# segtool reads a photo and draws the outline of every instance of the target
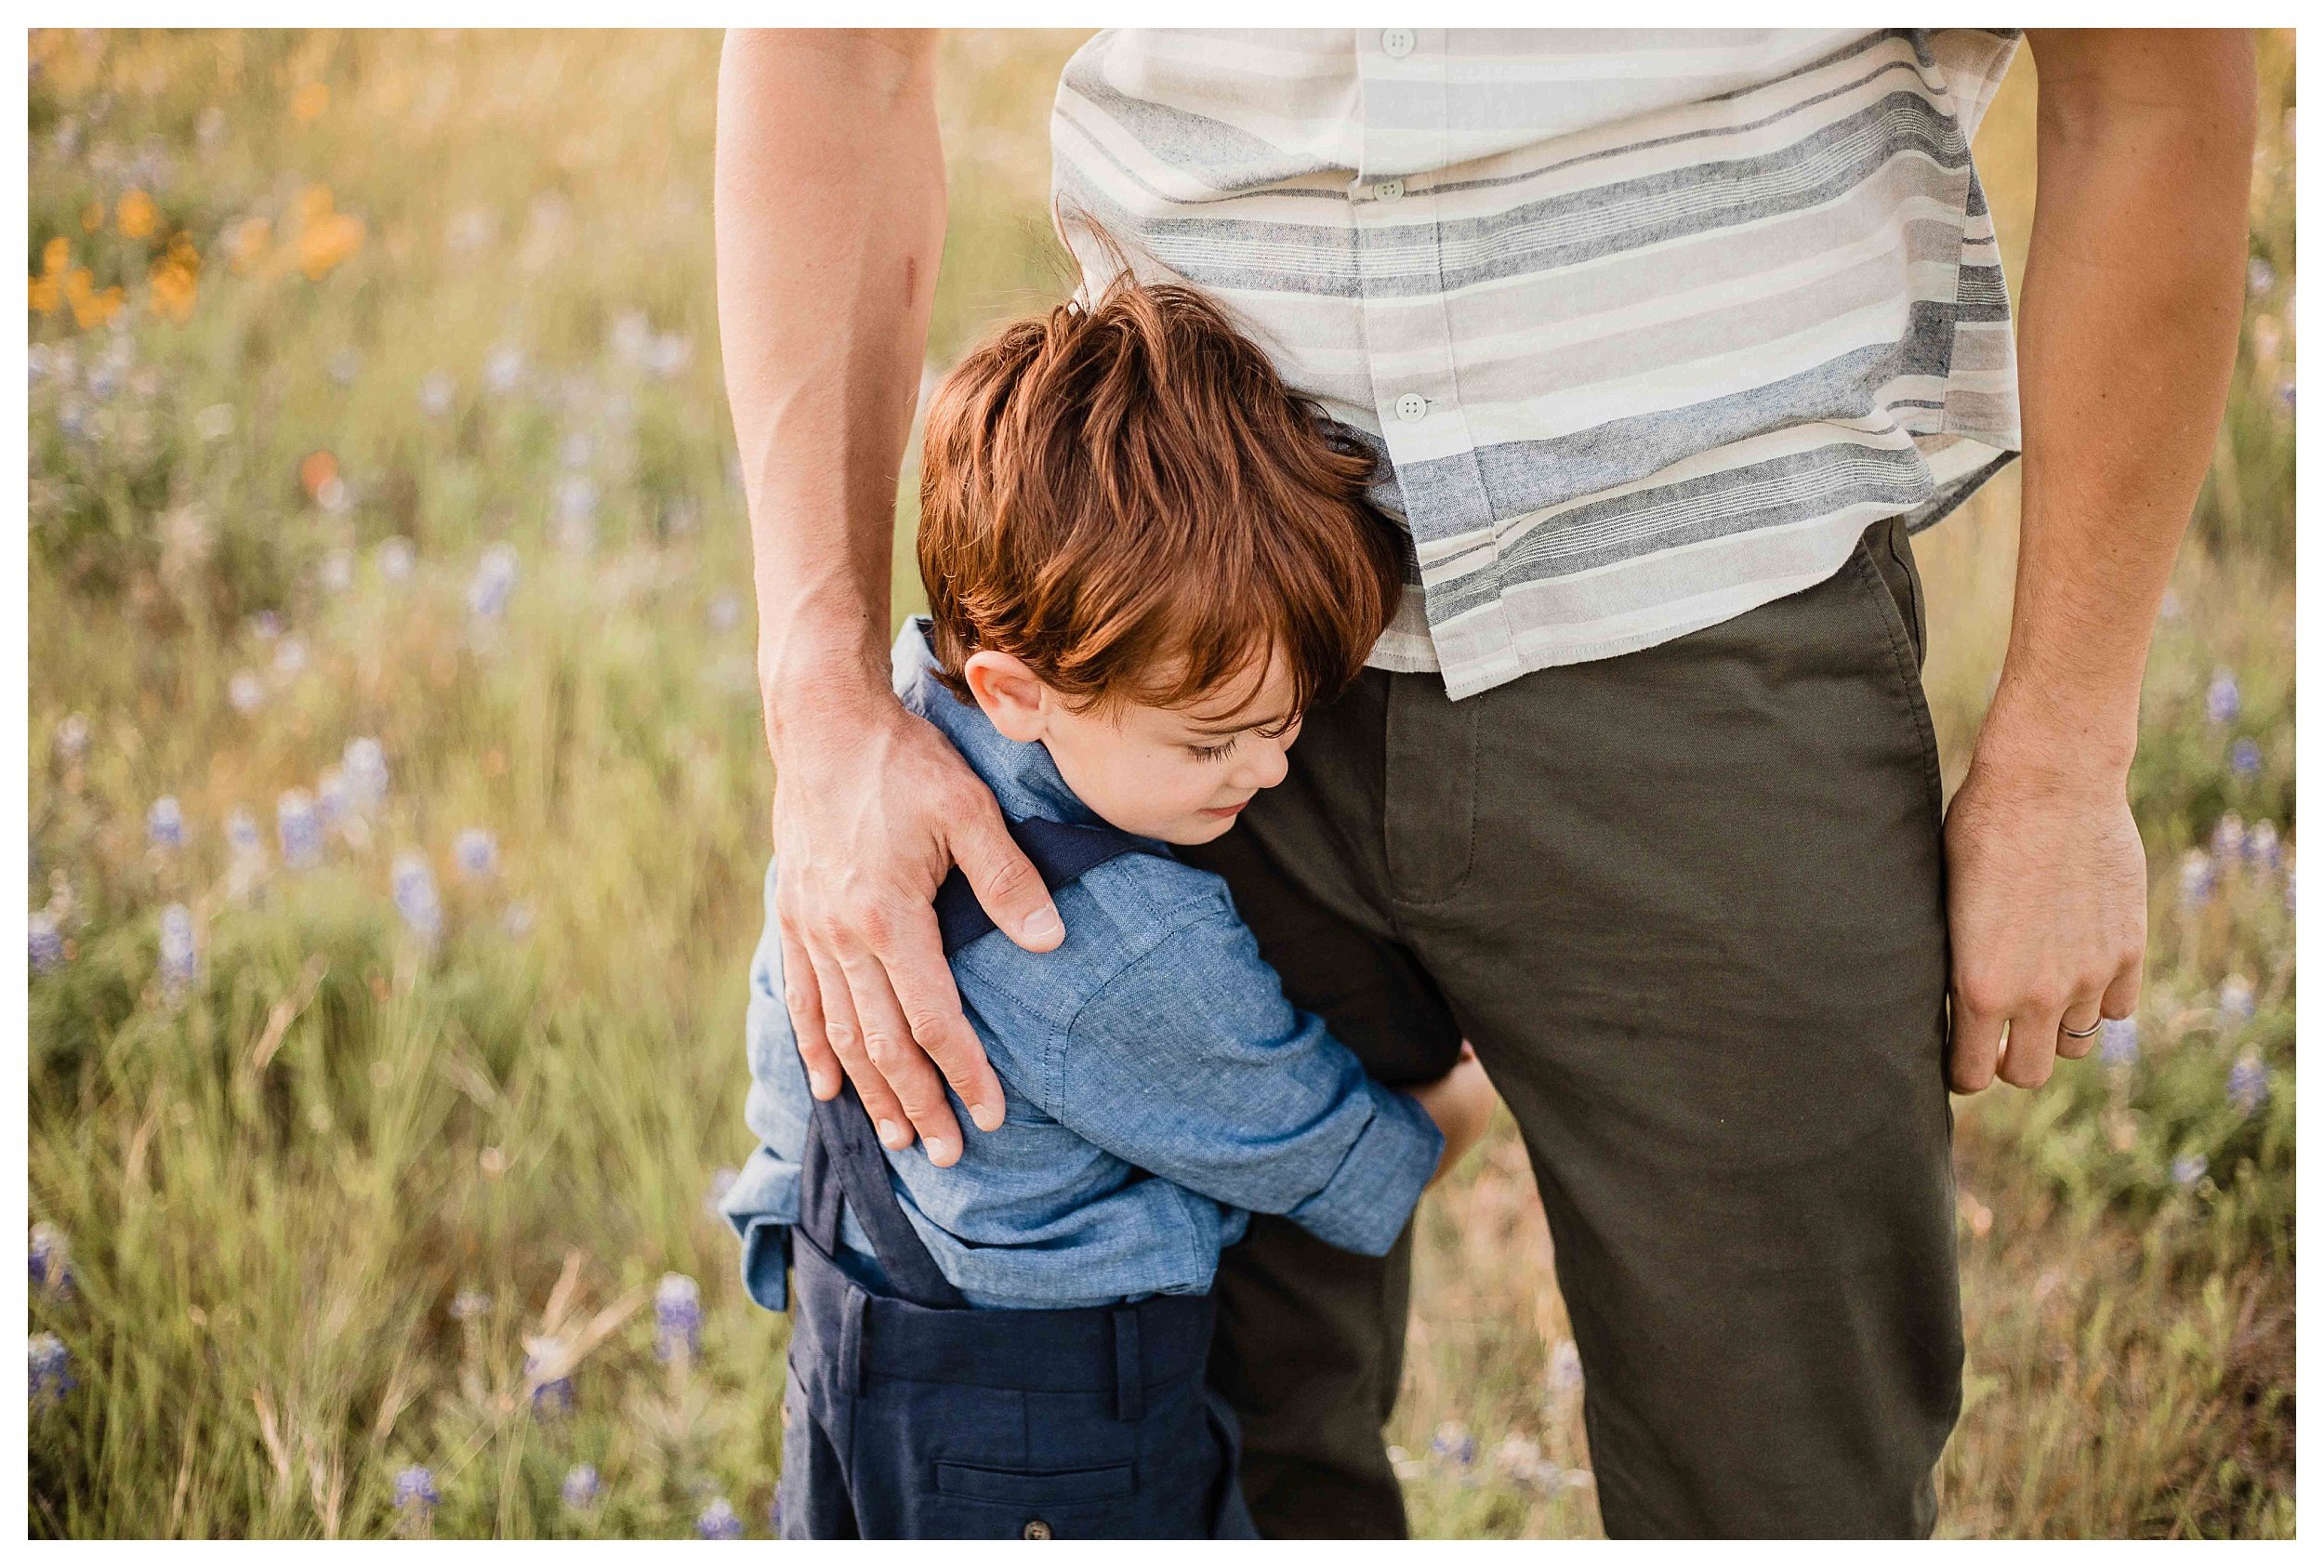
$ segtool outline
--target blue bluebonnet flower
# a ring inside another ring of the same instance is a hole
[[[496,844],[493,835],[482,827],[471,827],[462,831],[456,838],[454,848],[456,863],[464,876],[470,879],[480,879],[491,876],[496,864]]]
[[[55,1406],[76,1385],[70,1372],[71,1353],[54,1333],[39,1333],[28,1337],[29,1403],[35,1411]]]
[[[262,843],[257,819],[246,808],[237,807],[227,817],[226,830],[231,850],[239,859],[251,859],[262,855]]]
[[[442,925],[441,907],[432,873],[425,856],[408,850],[396,856],[392,871],[393,901],[408,925],[424,939],[431,941],[440,933]]]
[[[2254,993],[2251,981],[2239,974],[2231,974],[2223,982],[2219,990],[2218,1009],[2223,1017],[2232,1021],[2240,1022],[2250,1020],[2254,1012]]]
[[[2134,1063],[2139,1058],[2138,1026],[2134,1018],[2102,1020],[2098,1053],[2101,1062],[2111,1065],[2125,1066]]]
[[[2279,402],[2287,413],[2296,412],[2296,389],[2294,377],[2287,375],[2278,386],[2277,395]]]
[[[410,539],[397,535],[381,542],[377,551],[378,561],[383,576],[390,582],[401,582],[408,578],[415,568],[416,553]]]
[[[2252,257],[2248,263],[2247,279],[2250,294],[2264,295],[2273,288],[2276,276],[2273,267],[2265,257]]]
[[[576,1512],[587,1512],[594,1508],[603,1493],[600,1473],[592,1464],[581,1463],[574,1466],[567,1473],[561,1487],[561,1495],[567,1509]]]
[[[302,869],[320,863],[323,852],[323,824],[313,798],[303,790],[293,789],[284,792],[278,799],[278,831],[284,865]]]
[[[2190,908],[2200,908],[2209,902],[2215,886],[2215,874],[2211,856],[2199,849],[2189,849],[2181,860],[2179,889],[2181,905]]]
[[[2211,721],[2218,726],[2233,722],[2240,711],[2239,690],[2234,674],[2223,666],[2215,669],[2206,696],[2206,707]]]
[[[2257,776],[2263,766],[2263,754],[2257,742],[2250,737],[2241,737],[2235,742],[2230,749],[2229,765],[2231,772],[2240,778],[2248,779]]]
[[[408,1523],[425,1523],[442,1500],[432,1472],[428,1467],[416,1464],[402,1469],[395,1477],[393,1486],[393,1506]]]
[[[2167,586],[2159,607],[2160,618],[2168,620],[2176,619],[2181,613],[2182,605],[2175,587]]]
[[[418,398],[423,412],[430,417],[441,416],[449,410],[456,389],[454,379],[446,373],[436,371],[424,377],[419,384]]]
[[[574,1392],[568,1364],[569,1356],[564,1341],[554,1337],[545,1336],[528,1339],[524,1375],[535,1413],[540,1416],[560,1416],[571,1413],[574,1403]]]
[[[690,1358],[698,1352],[702,1315],[697,1283],[682,1273],[671,1272],[664,1274],[655,1293],[656,1355],[667,1361],[681,1348]]]
[[[464,1290],[456,1295],[449,1308],[450,1315],[456,1321],[466,1322],[482,1317],[490,1308],[490,1297],[484,1293],[473,1290]]]
[[[742,602],[739,595],[731,590],[721,590],[710,599],[707,612],[709,626],[714,632],[723,633],[733,628],[741,617]]]
[[[33,1288],[56,1297],[69,1296],[73,1285],[66,1240],[61,1232],[46,1222],[39,1222],[30,1228],[28,1240],[29,1285]]]
[[[2207,1156],[2199,1153],[2183,1155],[2174,1160],[2171,1167],[2171,1179],[2182,1188],[2191,1188],[2206,1175],[2209,1164]]]
[[[1563,1396],[1578,1390],[1583,1387],[1584,1374],[1578,1348],[1571,1339],[1562,1339],[1553,1349],[1549,1360],[1547,1380],[1550,1391],[1554,1396]]]
[[[282,628],[281,617],[277,612],[271,609],[257,612],[249,620],[247,628],[251,636],[260,641],[271,642],[281,634]]]
[[[502,926],[510,938],[521,939],[527,935],[532,928],[534,920],[533,912],[529,903],[520,901],[510,903],[504,914]]]
[[[778,1539],[782,1537],[783,1530],[783,1511],[779,1490],[771,1499],[769,1509],[769,1525],[771,1536]]]
[[[2233,1064],[2227,1076],[2225,1092],[2228,1102],[2242,1115],[2248,1117],[2256,1112],[2267,1100],[2270,1088],[2270,1073],[2255,1053],[2246,1052]]]
[[[490,546],[483,551],[467,593],[468,607],[473,615],[482,618],[497,617],[505,610],[519,575],[519,557],[511,546],[502,542]]]
[[[1439,1424],[1432,1442],[1432,1452],[1440,1458],[1465,1469],[1472,1465],[1476,1456],[1476,1441],[1463,1423],[1448,1420]]]
[[[156,799],[148,810],[147,827],[149,841],[156,847],[174,850],[183,848],[184,829],[182,811],[178,800],[173,796],[165,796]]]
[[[84,715],[74,712],[68,715],[57,724],[55,741],[57,754],[67,763],[78,762],[86,753],[90,732],[88,721]]]
[[[318,581],[326,591],[335,594],[343,592],[351,586],[353,573],[353,560],[350,551],[342,547],[333,549],[326,553],[318,566]]]
[[[596,485],[585,476],[570,475],[558,482],[556,503],[556,534],[560,547],[574,556],[587,556],[594,549],[596,542],[595,518],[598,510],[598,493]]]
[[[65,402],[58,412],[59,429],[69,439],[78,441],[94,441],[95,432],[89,422],[89,412],[86,404],[76,399]]]
[[[318,777],[314,798],[319,820],[326,832],[337,829],[353,811],[353,802],[344,771],[340,767],[331,766],[324,769]]]
[[[364,736],[350,740],[342,751],[341,771],[350,802],[355,810],[364,812],[375,810],[383,803],[389,785],[389,771],[380,743],[375,738]]]
[[[2263,819],[2251,828],[2245,838],[2243,849],[2247,861],[2265,870],[2274,871],[2280,863],[2280,841],[2278,829],[2271,820]]]
[[[29,915],[29,935],[28,960],[34,972],[50,972],[60,966],[66,958],[64,940],[52,915],[46,910],[33,910]]]
[[[159,972],[165,990],[179,990],[194,982],[199,970],[199,953],[191,913],[183,903],[172,903],[164,909],[160,917]]]
[[[2228,812],[2215,824],[2211,841],[2211,852],[2216,864],[2223,869],[2230,867],[2240,859],[2243,850],[2245,832],[2242,820],[2238,813]]]
[[[228,683],[228,696],[231,704],[237,711],[247,714],[256,710],[264,702],[265,692],[264,684],[254,672],[246,669],[235,672]]]
[[[695,1521],[696,1532],[702,1538],[711,1540],[733,1540],[741,1538],[743,1532],[742,1522],[725,1497],[714,1497]]]
[[[272,664],[273,673],[279,682],[287,682],[295,679],[304,668],[306,662],[306,652],[302,641],[295,637],[284,638],[276,646]]]

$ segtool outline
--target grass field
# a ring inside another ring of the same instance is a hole
[[[746,532],[718,362],[708,191],[717,36],[704,33],[80,33],[30,35],[30,1530],[35,1536],[768,1534],[785,1322],[746,1303],[712,1194],[746,1152],[741,1022],[771,785],[756,704]],[[2266,38],[2250,302],[2231,413],[2152,656],[2133,794],[2153,871],[2149,974],[2136,1024],[2034,1095],[2001,1087],[1957,1103],[1970,1402],[1942,1470],[1948,1535],[2287,1535],[2293,1532],[2292,48]],[[1522,1152],[1507,1124],[1424,1208],[1412,1355],[1394,1428],[1418,1533],[1440,1536],[1596,1534],[1573,1357]],[[951,33],[942,90],[953,214],[929,358],[937,369],[988,325],[1068,291],[1045,219],[1047,103],[1076,33]],[[1919,541],[1932,606],[1928,689],[1951,788],[1966,765],[2009,621],[2014,477]],[[1977,145],[2016,279],[2033,189],[2030,65],[2022,59]],[[898,614],[918,601],[900,560]]]

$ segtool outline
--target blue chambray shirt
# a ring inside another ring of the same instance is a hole
[[[1136,852],[1100,864],[1055,895],[1067,939],[1050,954],[1029,954],[995,930],[955,952],[950,964],[964,1008],[1007,1092],[1005,1125],[981,1133],[954,1096],[967,1147],[955,1166],[936,1167],[917,1146],[887,1156],[903,1210],[943,1272],[977,1308],[1096,1306],[1156,1293],[1200,1293],[1209,1288],[1221,1249],[1242,1236],[1250,1211],[1282,1214],[1327,1243],[1359,1253],[1383,1255],[1400,1232],[1442,1153],[1442,1135],[1415,1100],[1373,1082],[1317,1017],[1291,1007],[1219,877],[1166,857]],[[751,967],[746,1044],[753,1078],[745,1118],[760,1143],[720,1205],[743,1239],[743,1280],[756,1301],[784,1310],[789,1229],[799,1219],[799,1163],[812,1102],[784,1001],[771,862],[765,882],[767,922]],[[898,635],[891,664],[898,696],[950,739],[1010,816],[1099,823],[1068,787],[1043,745],[1012,742],[936,680],[920,620]],[[841,1240],[868,1257],[870,1241],[848,1214]]]

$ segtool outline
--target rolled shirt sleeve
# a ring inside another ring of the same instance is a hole
[[[1047,1113],[1107,1151],[1223,1205],[1287,1217],[1329,1245],[1377,1257],[1399,1235],[1442,1153],[1443,1137],[1418,1101],[1373,1082],[1318,1017],[1292,1007],[1248,929],[1221,896],[1126,965],[1084,1003],[1055,1046],[1040,1097]]]

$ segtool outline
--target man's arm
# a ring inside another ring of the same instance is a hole
[[[2029,33],[2039,69],[2038,196],[2022,298],[2018,350],[2024,450],[2022,523],[2012,627],[2000,682],[1946,825],[1953,1003],[1952,1086],[1973,1093],[2000,1077],[2027,1088],[2046,1081],[2056,1055],[2081,1057],[2091,1043],[2059,1035],[2134,1010],[2146,943],[2146,861],[2126,796],[2143,674],[2160,600],[2214,441],[2235,352],[2243,287],[2255,99],[2253,48],[2248,33],[2102,31]]]
[[[720,69],[714,218],[721,347],[753,535],[761,688],[776,783],[772,817],[786,1000],[814,1093],[830,1099],[843,1067],[892,1149],[907,1145],[916,1128],[938,1165],[958,1159],[962,1139],[935,1069],[939,1066],[983,1128],[1000,1125],[1002,1091],[959,1008],[930,901],[956,861],[1001,929],[1035,951],[1051,949],[1064,935],[1038,875],[1010,841],[993,797],[933,729],[903,709],[889,687],[886,635],[896,483],[918,391],[948,207],[933,95],[935,34],[910,31],[786,30],[730,32]]]

